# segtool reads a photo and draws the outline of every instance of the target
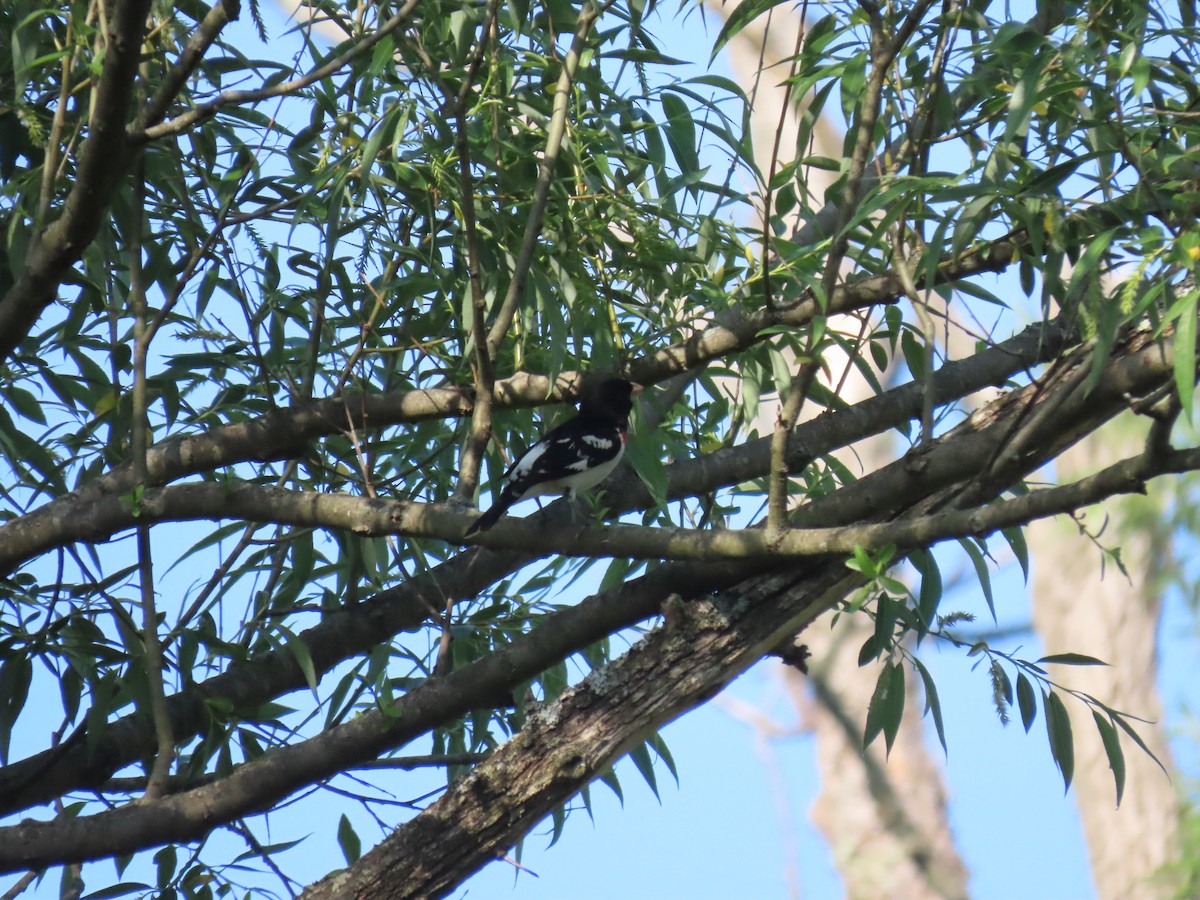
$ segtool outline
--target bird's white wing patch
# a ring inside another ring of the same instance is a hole
[[[538,442],[525,453],[513,468],[509,476],[509,482],[518,481],[528,476],[542,456],[546,453],[549,446],[546,442]]]

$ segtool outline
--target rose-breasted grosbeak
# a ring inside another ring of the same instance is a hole
[[[526,451],[504,474],[505,484],[490,508],[466,530],[466,537],[485,530],[495,524],[508,508],[523,499],[550,493],[565,493],[573,497],[575,492],[596,486],[613,471],[622,456],[627,437],[628,421],[634,398],[642,392],[643,387],[623,379],[611,378],[602,382],[581,402],[578,414],[552,430]]]

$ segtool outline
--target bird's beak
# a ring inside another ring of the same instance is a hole
[[[645,388],[641,385],[636,383],[631,383],[631,396],[635,398],[642,394]]]

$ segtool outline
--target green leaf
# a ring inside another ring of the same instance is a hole
[[[1029,555],[1023,529],[1019,527],[1003,528],[1001,533],[1016,557],[1021,567],[1024,579],[1027,585],[1029,577]],[[993,617],[995,622],[995,615],[993,609]]]
[[[896,623],[900,613],[903,608],[903,604],[882,592],[876,599],[874,636],[878,647],[885,650],[891,648],[893,643]]]
[[[678,788],[679,784],[679,774],[673,757],[669,749],[659,733],[656,733],[647,739],[647,744],[654,749],[658,756],[663,762],[674,779]]]
[[[33,673],[30,657],[23,654],[13,656],[0,663],[0,764],[7,764],[9,760],[9,748],[12,728],[26,703]]]
[[[1129,724],[1124,716],[1104,706],[1106,712],[1111,716],[1113,721],[1132,738],[1135,742],[1159,767],[1165,774],[1169,774],[1165,767],[1155,754],[1149,748],[1133,726]]]
[[[310,651],[306,642],[288,629],[281,629],[286,647],[295,659],[301,670],[310,689],[315,695],[317,691],[318,679]]]
[[[172,845],[168,845],[157,851],[154,855],[154,860],[157,872],[157,885],[160,890],[168,887],[176,870],[177,862],[177,855],[176,848]]]
[[[858,666],[863,667],[879,658],[879,657],[887,648],[881,645],[880,641],[877,634],[874,631],[864,642],[860,649],[858,657]]]
[[[5,398],[19,414],[41,425],[46,425],[47,421],[40,404],[32,393],[19,387],[9,385],[4,388],[4,394]]]
[[[910,554],[909,559],[921,575],[921,582],[917,606],[918,618],[926,631],[935,620],[942,597],[944,588],[940,570],[932,553],[924,548]]]
[[[1030,116],[1033,109],[1041,100],[1038,90],[1038,86],[1042,72],[1040,56],[1024,68],[1022,76],[1013,88],[1009,101],[1009,109],[1004,132],[1004,141],[1009,143],[1022,141],[1028,132]]]
[[[135,882],[122,882],[83,896],[82,900],[106,900],[144,891],[151,890],[151,885]]]
[[[843,69],[840,87],[841,104],[844,117],[847,122],[855,122],[855,113],[867,83],[868,53],[864,50],[856,53],[847,60]]]
[[[340,818],[337,830],[337,839],[348,867],[358,861],[361,856],[361,841],[347,816],[343,813]]]
[[[1094,657],[1077,653],[1069,652],[1067,653],[1055,654],[1042,657],[1037,660],[1038,663],[1049,663],[1076,666],[1107,666],[1108,664]]]
[[[1052,755],[1064,781],[1064,790],[1069,789],[1073,775],[1074,761],[1073,735],[1068,713],[1058,694],[1054,692],[1043,692],[1043,704],[1047,726],[1047,731]]]
[[[630,752],[629,756],[649,786],[661,804],[661,798],[658,791],[656,778],[650,753],[650,746],[648,742],[644,742]]]
[[[975,540],[969,538],[959,539],[959,543],[967,553],[971,560],[986,603],[995,623],[997,619],[988,563],[983,551]]]
[[[913,661],[922,679],[926,701],[924,711],[932,716],[937,734],[945,754],[949,752],[946,740],[939,697],[935,683],[931,675],[921,661],[914,656]]]
[[[1179,315],[1176,320],[1174,364],[1174,380],[1183,411],[1191,422],[1196,373],[1197,301],[1200,296],[1200,291],[1192,290],[1176,306]]]
[[[864,735],[864,748],[869,746],[880,733],[884,733],[887,750],[889,754],[902,719],[904,709],[905,683],[903,667],[899,663],[888,662],[881,669],[868,709]]]
[[[660,98],[664,111],[667,115],[666,130],[668,142],[682,173],[696,172],[701,168],[697,154],[696,131],[691,112],[685,102],[677,95],[668,91],[663,93]]]
[[[747,0],[735,7],[726,20],[715,40],[710,58],[710,63],[714,60],[720,51],[729,41],[738,34],[752,21],[777,5],[781,5],[785,0]]]
[[[550,840],[547,846],[552,846],[557,843],[563,832],[566,820],[566,812],[563,806],[557,806],[552,811],[552,831]]]
[[[1126,771],[1126,764],[1118,733],[1110,721],[1097,710],[1093,710],[1093,717],[1101,737],[1113,776],[1116,794],[1116,803],[1119,808],[1124,791]]]
[[[614,769],[611,768],[607,771],[599,776],[599,780],[611,789],[616,796],[622,807],[624,806],[624,801],[623,792]]]
[[[1036,717],[1037,710],[1036,699],[1031,682],[1021,671],[1017,673],[1016,696],[1023,726],[1026,733],[1028,733]]]

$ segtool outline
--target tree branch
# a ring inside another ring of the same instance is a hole
[[[89,817],[45,823],[27,823],[0,830],[0,870],[12,870],[128,852],[167,841],[191,839],[217,824],[271,804],[294,790],[407,741],[515,685],[602,636],[652,615],[661,599],[670,594],[710,593],[762,569],[762,563],[667,564],[612,591],[560,612],[500,650],[460,670],[429,680],[403,697],[391,710],[371,710],[318,736],[280,749],[214,784],[142,806],[131,806]],[[1029,405],[1055,402],[1054,390],[1025,389],[1014,394],[942,438],[918,462],[902,460],[817,501],[798,515],[831,519],[925,514],[960,501],[967,491],[974,502],[985,499],[1044,463],[1083,433],[1127,406],[1127,393],[1145,393],[1148,383],[1169,383],[1174,369],[1167,353],[1143,333],[1119,349],[1096,390],[1086,396],[1070,378],[1071,370],[1088,365],[1089,353],[1078,351],[1066,373],[1054,372],[1055,384],[1070,395],[1059,407],[1053,428],[1048,427],[989,484],[970,480],[980,460],[995,457],[971,441],[1003,442],[1011,432],[1011,423],[1025,418]],[[831,585],[846,578],[840,559],[797,565],[769,578],[787,579],[817,573]],[[767,652],[803,623],[780,613],[760,649],[760,634],[746,647],[748,653]],[[804,609],[811,616],[835,603],[839,595],[823,592]],[[732,674],[754,660],[740,656],[727,663]],[[591,777],[595,770],[587,767],[579,777]],[[748,604],[772,609],[771,602]]]
[[[331,615],[298,636],[308,650],[318,679],[340,662],[420,625],[432,607],[440,609],[447,596],[463,600],[537,557],[534,553],[499,553],[478,549],[466,552],[419,577]],[[85,746],[82,732],[65,746],[43,752],[0,769],[0,814],[42,803],[68,791],[101,784],[117,770],[143,756],[151,748],[141,721],[129,715],[111,723],[101,735],[90,735]],[[225,700],[234,709],[252,708],[307,684],[304,672],[293,656],[273,651],[247,662],[235,662],[224,672],[169,700],[173,728],[178,739],[195,734],[208,715],[202,698]],[[1029,327],[1025,332],[971,358],[947,364],[938,373],[933,386],[941,403],[1003,381],[1019,371],[1062,353],[1070,335],[1054,323]],[[921,385],[912,384],[860,403],[836,415],[819,417],[800,426],[793,435],[796,465],[835,448],[905,422],[921,410]],[[681,495],[706,492],[706,486],[735,483],[746,466],[768,465],[768,441],[762,440],[729,451],[679,463],[671,469],[670,491]],[[629,509],[654,502],[634,475],[620,481],[613,495],[624,498]],[[39,514],[34,532],[63,526],[46,517]],[[53,519],[68,522],[79,511],[63,508]],[[194,461],[205,454],[179,454],[182,461]]]
[[[130,162],[125,123],[131,101],[151,0],[119,0],[109,21],[103,67],[94,96],[88,136],[82,147],[74,184],[59,218],[35,237],[19,276],[0,301],[0,364],[7,360],[26,337],[46,307],[56,299],[58,287],[94,237],[108,209],[112,197]]]
[[[625,525],[562,527],[555,516],[504,520],[477,542],[497,550],[517,551],[536,545],[540,555],[675,560],[785,560],[853,552],[857,547],[870,551],[893,545],[906,549],[961,537],[983,537],[1000,530],[1098,503],[1115,494],[1144,492],[1146,480],[1166,474],[1178,474],[1200,468],[1200,449],[1131,457],[1085,479],[986,506],[932,514],[904,520],[829,527],[792,527],[780,532],[759,528],[711,530]],[[79,524],[110,533],[136,523],[139,529],[153,523],[234,519],[258,523],[345,530],[361,536],[399,535],[453,540],[471,519],[452,504],[427,504],[301,491],[242,483],[235,486],[195,483],[147,491],[133,515],[117,497],[105,502],[98,517],[85,517]],[[960,480],[986,475],[986,461],[973,453],[998,446],[998,432],[990,429],[959,437],[951,450],[938,451],[958,457],[938,469],[944,477]],[[919,449],[891,466],[909,470],[921,456]],[[765,472],[743,471],[744,480],[763,476]]]
[[[154,97],[147,104],[131,130],[136,134],[142,132],[149,126],[159,123],[178,94],[187,78],[191,74],[228,23],[240,17],[241,0],[216,0],[185,47],[179,58],[168,72]]]
[[[456,540],[463,530],[463,516],[458,511],[419,503],[369,500],[348,495],[296,492],[238,483],[234,488],[210,483],[188,485],[144,495],[136,511],[116,493],[125,486],[108,484],[104,490],[85,489],[62,497],[17,520],[0,525],[0,571],[10,571],[30,558],[74,540],[103,541],[140,520],[153,521],[234,513],[235,509],[253,516],[259,503],[270,503],[275,512],[270,521],[343,527],[360,534],[410,533]],[[929,392],[940,404],[955,400],[981,388],[1004,383],[1014,374],[1053,357],[1065,347],[1066,335],[1060,328],[1039,326],[966,360],[948,363],[936,373],[930,392],[923,382],[913,382],[807,423],[792,433],[785,455],[789,473],[799,471],[816,457],[901,424],[919,413]],[[763,438],[697,458],[668,465],[668,500],[706,493],[768,472],[771,438]],[[614,513],[649,507],[654,501],[636,478],[621,481],[609,495],[622,498]],[[278,442],[281,430],[265,425],[272,417],[265,417],[262,429],[231,426],[250,447],[256,434],[271,434]],[[510,522],[497,533],[504,535]]]
[[[211,118],[226,107],[256,103],[266,99],[293,94],[333,74],[373,48],[381,40],[409,21],[421,0],[408,0],[394,16],[376,30],[357,41],[347,50],[328,62],[311,70],[303,76],[280,84],[249,91],[235,90],[225,91],[213,100],[165,122],[135,131],[130,137],[135,142],[152,141],[164,136],[179,134]]]
[[[459,476],[454,496],[461,503],[472,503],[477,488],[483,458],[492,430],[492,408],[495,389],[494,355],[489,347],[486,324],[487,302],[482,283],[480,255],[475,209],[475,188],[471,165],[467,110],[467,101],[477,71],[482,62],[498,9],[498,0],[489,0],[487,14],[481,28],[479,41],[460,94],[448,96],[447,101],[454,107],[463,229],[467,255],[468,280],[471,302],[471,320],[469,330],[474,351],[475,402],[468,437],[461,450]]]
[[[506,294],[486,339],[489,357],[494,358],[510,327],[523,293],[541,231],[550,188],[565,132],[570,92],[577,68],[586,46],[587,37],[594,22],[614,0],[609,0],[599,7],[593,0],[586,0],[579,13],[571,46],[563,62],[555,92],[550,122],[528,219]]]
[[[240,462],[265,462],[301,456],[310,440],[343,432],[347,426],[375,428],[472,414],[473,405],[469,389],[450,387],[415,390],[400,394],[364,394],[302,402],[248,421],[226,424],[203,434],[174,438],[148,449],[145,485],[159,485],[193,474],[209,472]],[[655,352],[632,365],[631,377],[646,386],[703,366],[710,361],[748,348],[768,338],[764,330],[776,325],[802,326],[816,313],[816,305],[807,300],[790,307],[755,313],[735,312],[687,340]],[[50,536],[55,522],[67,523],[80,503],[90,503],[100,496],[126,494],[137,484],[130,466],[122,466],[100,476],[83,487],[50,501],[26,516],[0,526],[0,576],[38,549],[17,550],[37,546],[29,538]],[[495,408],[527,408],[551,401],[566,402],[577,398],[594,373],[564,372],[554,379],[522,372],[495,384]],[[834,290],[835,312],[894,302],[903,290],[899,276],[885,272]],[[947,263],[939,270],[947,281],[1006,267],[1015,257],[1018,246],[1006,238]],[[1022,335],[998,345],[1006,353],[1017,353],[1029,366],[1046,359],[1031,349],[1041,341],[1042,326],[1034,326]],[[1061,349],[1064,335],[1058,325],[1052,325],[1044,337]],[[1001,382],[1022,367],[1003,368],[1003,375],[989,376],[978,387]],[[900,422],[891,419],[883,430]],[[948,364],[948,373],[959,364]],[[25,537],[12,537],[19,530]]]
[[[157,745],[151,773],[147,781],[145,800],[150,801],[161,795],[174,758],[174,740],[166,704],[163,655],[158,633],[158,619],[149,521],[139,521],[136,527],[137,564],[142,623],[141,631],[149,710],[154,727]],[[131,445],[133,475],[138,489],[145,488],[146,458],[150,428],[147,397],[147,360],[152,333],[147,320],[147,306],[142,264],[142,226],[144,214],[145,188],[143,159],[137,165],[129,232],[131,236],[129,301],[133,318],[134,343],[133,366]]]
[[[434,805],[398,829],[349,869],[331,874],[304,892],[304,900],[331,900],[342,897],[409,898],[445,896],[464,879],[506,851],[541,820],[644,739],[648,729],[654,729],[706,701],[785,639],[800,630],[849,590],[857,577],[834,562],[812,569],[803,567],[753,579],[709,599],[668,603],[665,622],[615,662],[588,676],[543,712],[532,715],[520,732],[484,763],[454,785]]]

